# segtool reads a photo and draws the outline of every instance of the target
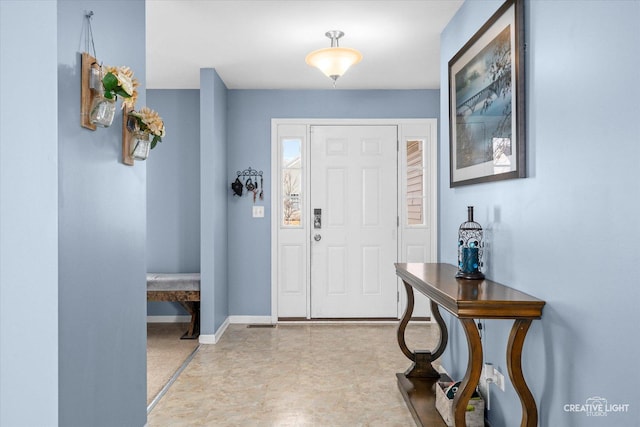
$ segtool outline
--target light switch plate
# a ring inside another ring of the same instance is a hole
[[[263,218],[264,216],[264,206],[253,206],[253,211],[252,211],[254,219],[255,218]]]

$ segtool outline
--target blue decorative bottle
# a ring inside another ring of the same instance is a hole
[[[458,247],[458,271],[455,277],[466,279],[484,279],[484,274],[481,272],[483,251],[484,246],[483,241],[483,231],[481,226],[473,218],[473,206],[468,206],[468,221],[462,223],[459,228]]]

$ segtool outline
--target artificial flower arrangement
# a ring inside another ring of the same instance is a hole
[[[129,67],[123,66],[117,67],[107,66],[103,71],[102,83],[104,90],[104,98],[116,100],[118,95],[123,98],[122,108],[127,107],[133,109],[137,100],[138,93],[136,87],[140,84],[133,76],[133,72]]]
[[[101,80],[102,91],[98,90],[101,96],[94,99],[90,115],[91,123],[105,127],[110,126],[113,120],[115,105],[118,96],[123,97],[122,107],[125,111],[126,117],[126,127],[133,137],[134,143],[130,145],[130,154],[133,159],[140,160],[146,160],[149,153],[165,135],[165,127],[162,118],[153,110],[147,107],[143,107],[138,111],[134,110],[138,95],[136,87],[140,84],[133,76],[133,71],[128,67],[124,66],[116,67],[107,66],[101,68]],[[153,136],[150,142],[148,136]]]
[[[101,67],[100,72],[101,78],[99,83],[95,82],[92,86],[99,94],[99,96],[95,96],[90,107],[90,122],[94,125],[98,125],[104,127],[108,127],[112,124],[115,113],[115,103],[119,95],[123,98],[122,108],[129,107],[127,108],[134,109],[138,94],[136,88],[139,84],[137,80],[133,78],[133,71],[128,67],[122,66],[120,67]],[[102,91],[98,86],[102,86]]]
[[[132,110],[134,111],[129,112],[129,116],[134,118],[138,129],[143,132],[153,135],[150,147],[152,149],[160,142],[165,135],[165,127],[162,118],[153,110],[147,107],[143,107],[138,111]]]

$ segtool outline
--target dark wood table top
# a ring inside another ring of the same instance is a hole
[[[515,319],[520,318],[537,319],[542,316],[542,309],[546,302],[522,292],[487,279],[477,280],[457,279],[455,275],[458,269],[451,264],[437,263],[396,263],[396,274],[404,281],[458,318],[472,318]]]

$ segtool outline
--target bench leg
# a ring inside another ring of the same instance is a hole
[[[182,339],[197,339],[199,335],[200,327],[200,301],[180,301],[180,303],[187,311],[191,316],[191,320],[188,331],[180,338]]]

